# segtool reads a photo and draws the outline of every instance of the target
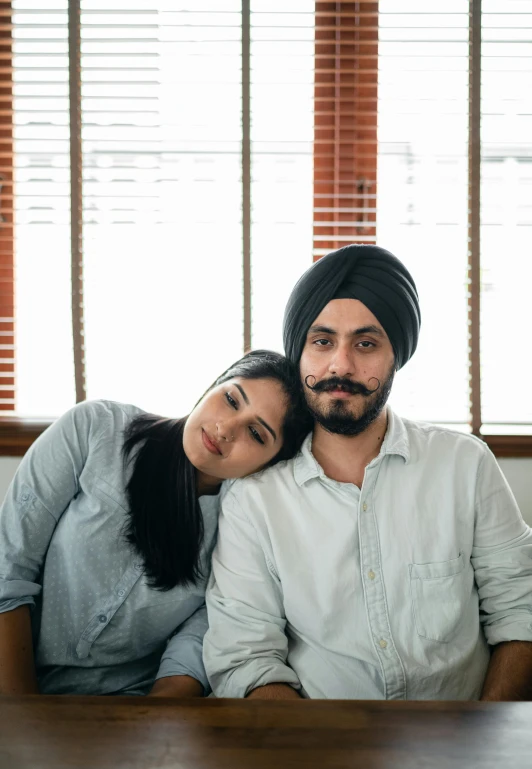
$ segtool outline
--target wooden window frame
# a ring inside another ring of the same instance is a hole
[[[370,117],[377,112],[378,0],[346,1],[317,0],[316,5],[316,55],[322,66],[316,68],[314,203],[314,256],[318,259],[324,249],[331,250],[345,244],[338,236],[349,235],[356,242],[374,242],[376,233],[375,203],[376,193],[376,168],[367,163],[376,147],[376,121]],[[479,342],[480,330],[480,216],[480,86],[481,0],[470,0],[470,127],[469,199],[471,204],[469,227],[469,273],[472,298],[470,304],[471,341],[470,364],[472,431],[484,440],[498,457],[532,457],[532,435],[481,435]],[[84,399],[83,317],[82,312],[83,278],[82,268],[81,133],[79,58],[79,0],[69,2],[71,163],[76,172],[71,174],[72,222],[73,326],[75,330],[76,384],[77,400]],[[4,230],[0,234],[0,327],[3,345],[14,345],[13,131],[13,105],[12,82],[5,73],[0,79],[0,150],[3,181],[0,209]],[[243,0],[242,50],[243,60],[242,105],[244,133],[242,153],[243,175],[243,238],[245,293],[244,347],[248,347],[251,339],[250,243],[251,197],[250,192],[251,158],[249,102],[250,13],[249,0]],[[5,413],[15,405],[1,402],[10,396],[1,386],[15,387],[14,363],[0,362],[0,456],[21,456],[53,420],[16,417]],[[11,2],[0,1],[0,56],[5,72],[10,72],[12,64],[11,22]],[[341,211],[346,201],[357,211],[354,222],[352,213]],[[8,350],[0,357],[13,358],[13,351]],[[352,63],[358,59],[359,66],[355,69]]]

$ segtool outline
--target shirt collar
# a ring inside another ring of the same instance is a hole
[[[383,456],[396,454],[402,456],[406,463],[410,460],[409,442],[407,429],[402,419],[387,407],[388,425],[384,441],[379,454],[374,461],[379,461]],[[325,477],[325,473],[315,458],[312,452],[312,432],[304,440],[300,451],[294,460],[294,476],[296,483],[300,486],[314,478]]]
[[[380,455],[387,454],[396,454],[402,456],[407,464],[410,457],[409,438],[407,428],[403,420],[398,415],[394,413],[390,407],[387,406],[388,426],[383,445],[381,448]]]
[[[311,449],[313,433],[311,432],[305,439],[301,447],[300,451],[296,456],[294,460],[294,477],[297,484],[301,486],[309,480],[316,477],[325,477],[324,472],[312,453]]]

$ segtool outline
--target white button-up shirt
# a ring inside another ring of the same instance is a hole
[[[388,430],[379,454],[366,468],[362,488],[328,479],[312,454],[310,435],[296,459],[234,483],[223,503],[207,601],[210,628],[204,640],[204,662],[216,696],[243,697],[255,687],[275,682],[286,682],[312,698],[409,699],[478,699],[489,661],[489,645],[511,640],[532,641],[532,535],[491,452],[484,443],[474,437],[431,425],[402,420],[389,410]]]

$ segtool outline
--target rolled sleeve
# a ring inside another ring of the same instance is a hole
[[[296,674],[287,664],[288,641],[285,632],[286,619],[284,613],[281,584],[272,564],[260,544],[258,533],[241,508],[234,494],[230,491],[224,499],[219,524],[218,542],[213,555],[212,571],[206,598],[209,621],[209,629],[204,640],[204,662],[212,688],[217,697],[245,697],[252,689],[271,683],[286,683],[299,690],[301,684]]]
[[[183,623],[169,641],[162,657],[156,679],[172,676],[188,675],[200,682],[206,694],[210,691],[210,687],[203,663],[203,640],[208,627],[207,613],[205,605],[203,605]]]
[[[493,645],[507,641],[532,641],[532,532],[523,520],[513,495],[493,455],[487,449],[477,476],[477,493],[475,535],[471,561],[474,568],[480,603],[480,617],[488,644]]]
[[[8,490],[0,511],[0,612],[10,611],[24,604],[34,605],[34,597],[41,592],[40,575],[48,547],[59,519],[79,489],[79,479],[86,457],[92,410],[90,404],[83,404],[73,409],[58,420],[41,435],[25,455]]]

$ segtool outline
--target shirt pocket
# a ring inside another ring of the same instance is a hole
[[[423,638],[444,643],[449,642],[454,636],[466,611],[472,588],[471,569],[467,569],[465,556],[461,553],[457,558],[448,561],[420,564],[410,563],[410,581],[412,604],[417,632]]]

